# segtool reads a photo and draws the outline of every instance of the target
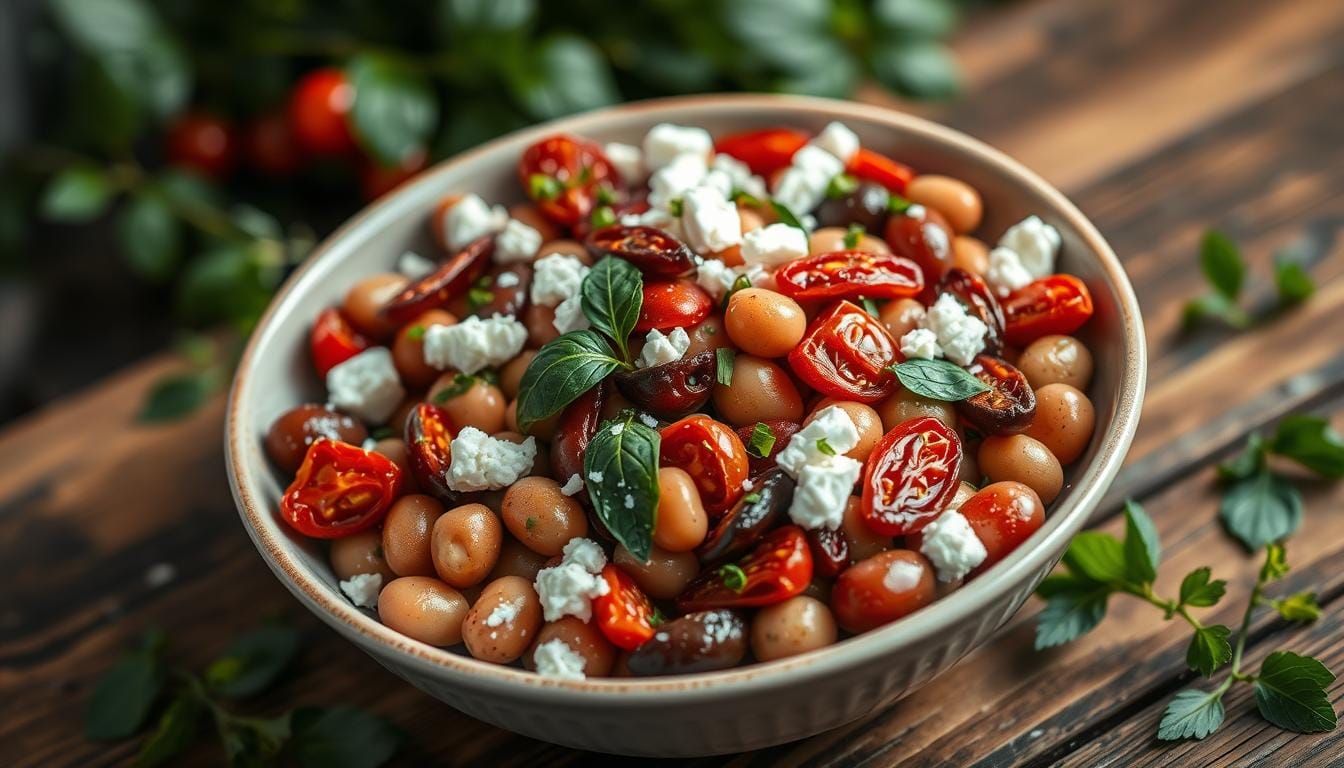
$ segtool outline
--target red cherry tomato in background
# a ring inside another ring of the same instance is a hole
[[[869,298],[900,298],[916,296],[923,291],[924,285],[920,267],[910,259],[858,250],[847,250],[814,255],[788,263],[777,271],[775,276],[779,292],[794,299]]]
[[[600,573],[608,588],[608,592],[593,599],[593,618],[602,634],[614,645],[628,651],[634,650],[654,636],[655,608],[631,576],[612,564],[607,564]]]
[[[234,169],[237,153],[237,143],[232,125],[223,119],[199,112],[187,112],[174,119],[167,129],[166,140],[166,154],[169,162],[174,165],[195,170],[214,179],[223,179]]]
[[[802,529],[794,524],[777,529],[766,536],[744,557],[736,562],[704,571],[691,582],[676,600],[678,610],[683,613],[718,608],[762,606],[778,603],[800,594],[810,584],[813,573],[813,564],[806,537]]]
[[[401,483],[401,470],[388,457],[345,443],[321,437],[310,446],[303,462],[280,502],[280,517],[296,531],[310,537],[326,539],[340,538],[371,528],[380,522],[396,497]]]
[[[291,132],[304,151],[315,156],[333,156],[349,154],[357,147],[349,123],[356,93],[344,72],[336,68],[323,68],[309,72],[298,81],[290,95],[288,114]]]
[[[918,417],[898,424],[880,440],[867,460],[862,481],[862,513],[864,521],[873,532],[888,536],[907,535],[918,531],[943,512],[954,496],[959,483],[958,473],[962,457],[961,441],[955,429],[932,417]]]
[[[571,227],[587,219],[593,210],[599,187],[618,188],[622,181],[597,143],[566,135],[557,135],[543,139],[525,150],[519,161],[518,170],[519,179],[526,193],[538,206],[545,216],[561,226]]]
[[[457,296],[466,292],[470,287],[486,270],[494,251],[494,235],[478,238],[439,266],[433,273],[413,283],[384,306],[381,313],[395,325],[404,325],[428,310],[443,308]]]
[[[359,172],[361,192],[366,201],[371,201],[392,190],[413,177],[427,166],[428,153],[422,149],[412,154],[396,166],[389,167],[381,165],[371,158],[361,158],[359,162]]]
[[[802,341],[788,356],[790,368],[804,383],[826,396],[868,403],[877,402],[890,394],[894,387],[894,375],[885,368],[898,360],[896,346],[890,335],[878,321],[859,307],[847,301],[840,301],[830,311],[819,316],[809,327]]]
[[[297,171],[301,167],[302,156],[288,122],[283,114],[277,112],[256,116],[244,126],[242,141],[243,154],[248,165],[260,174],[272,177],[286,177]]]
[[[767,176],[790,165],[792,156],[810,140],[808,133],[792,129],[772,128],[727,135],[715,141],[715,151],[731,156],[747,165],[754,175]]]
[[[913,550],[888,550],[854,564],[839,575],[832,589],[831,606],[838,623],[849,632],[861,633],[894,621],[932,602],[936,594],[933,567],[923,555]]]
[[[915,175],[914,171],[908,166],[866,148],[860,148],[847,164],[846,172],[859,179],[875,182],[898,194],[902,194]]]
[[[640,313],[634,328],[635,333],[643,334],[655,329],[665,332],[677,327],[690,328],[698,324],[708,316],[713,307],[713,302],[709,295],[695,283],[689,280],[682,279],[671,281],[644,282],[643,297]]]
[[[1070,335],[1081,327],[1093,315],[1093,303],[1086,285],[1076,276],[1064,274],[1055,274],[1035,281],[1015,291],[1003,302],[1006,324],[1006,338],[1011,343],[1023,347],[1044,336],[1053,334]]]
[[[743,493],[743,483],[747,480],[749,465],[747,452],[737,434],[728,426],[703,414],[693,414],[661,429],[660,465],[681,468],[688,473],[696,484],[703,507],[711,515],[722,513],[736,503]]]
[[[958,510],[967,520],[975,534],[986,547],[987,558],[968,575],[973,577],[1003,559],[1043,525],[1045,517],[1045,506],[1034,490],[1019,482],[1003,481],[986,486],[965,501]],[[907,545],[914,549],[922,547],[922,534],[915,534],[907,539]]]
[[[330,369],[369,348],[369,342],[357,331],[337,308],[331,307],[319,313],[310,332],[310,349],[313,362],[319,376],[325,378]]]
[[[457,430],[446,410],[430,403],[420,403],[411,411],[406,420],[404,436],[412,472],[418,486],[447,504],[454,504],[459,498],[459,493],[448,488],[446,481],[446,472],[451,462],[451,444]]]

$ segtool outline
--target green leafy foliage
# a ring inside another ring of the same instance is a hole
[[[124,739],[137,731],[145,722],[165,686],[166,672],[161,656],[161,640],[151,638],[116,662],[97,682],[85,712],[85,734],[88,739],[100,741]]]
[[[1311,622],[1320,618],[1322,609],[1317,600],[1317,596],[1315,592],[1308,591],[1295,594],[1285,598],[1273,600],[1271,604],[1281,617],[1288,621],[1301,622]]]
[[[1085,580],[1072,579],[1049,586],[1052,582],[1048,579],[1038,589],[1038,594],[1047,598],[1047,604],[1037,617],[1035,646],[1038,650],[1069,643],[1095,628],[1105,616],[1108,599],[1112,591],[1107,585],[1086,582]]]
[[[638,320],[643,300],[643,279],[638,269],[623,259],[607,256],[594,265],[581,283],[581,302],[583,311],[593,328],[604,334],[615,343],[623,360],[629,360],[628,338]]]
[[[1286,417],[1280,422],[1275,433],[1268,443],[1268,450],[1272,453],[1290,459],[1323,476],[1331,478],[1344,478],[1344,439],[1332,427],[1327,419],[1315,416],[1296,414]]]
[[[238,638],[225,654],[211,663],[205,672],[205,682],[214,693],[231,698],[240,698],[254,695],[267,688],[285,671],[297,655],[300,645],[300,636],[296,629],[282,624],[270,624],[258,628]]]
[[[632,417],[621,420],[604,422],[598,429],[588,447],[584,457],[585,483],[595,511],[615,539],[642,561],[647,561],[651,553],[653,529],[659,497],[658,464],[660,444],[660,434]]]
[[[1220,688],[1211,692],[1207,692],[1191,689],[1182,691],[1176,694],[1166,707],[1158,728],[1158,738],[1164,740],[1203,739],[1220,727],[1224,719],[1225,713],[1222,697],[1226,689]]]
[[[1253,475],[1233,482],[1225,491],[1220,506],[1220,515],[1228,531],[1250,550],[1257,550],[1269,543],[1279,541],[1295,532],[1301,525],[1303,510],[1301,495],[1292,484],[1263,467]]]
[[[1124,512],[1126,523],[1126,533],[1123,545],[1124,550],[1126,578],[1133,583],[1150,583],[1156,579],[1157,567],[1160,562],[1160,540],[1154,524],[1142,507],[1130,499],[1125,505]]]
[[[1238,301],[1246,281],[1247,267],[1237,244],[1228,236],[1215,230],[1208,230],[1202,238],[1199,257],[1202,271],[1213,292],[1190,300],[1183,309],[1183,323],[1188,329],[1208,318],[1217,319],[1234,329],[1245,329],[1264,317],[1254,317],[1239,305]],[[1280,308],[1300,303],[1310,297],[1315,289],[1315,284],[1305,265],[1304,260],[1292,252],[1279,252],[1274,258],[1274,282]]]
[[[889,367],[904,387],[921,396],[941,401],[956,402],[990,390],[989,386],[965,369],[947,360],[913,358]]]
[[[1301,733],[1307,733],[1333,730],[1337,724],[1337,716],[1327,694],[1328,687],[1336,678],[1319,660],[1289,652],[1279,651],[1266,656],[1254,685],[1256,705],[1263,717],[1280,728]]]
[[[1274,267],[1274,280],[1280,303],[1284,305],[1290,305],[1303,302],[1315,292],[1315,283],[1310,274],[1302,264],[1282,254],[1278,254],[1275,258]]]
[[[1208,678],[1219,668],[1232,658],[1232,648],[1228,639],[1232,631],[1222,624],[1196,627],[1187,651],[1186,658],[1187,667]]]
[[[334,706],[323,708],[304,708],[296,710],[290,719],[291,740],[286,749],[303,768],[373,768],[384,764],[395,754],[403,739],[402,734],[383,720],[353,707]]]
[[[1220,295],[1229,300],[1234,301],[1238,298],[1245,280],[1245,265],[1238,246],[1229,237],[1218,231],[1210,230],[1205,235],[1201,243],[1200,254],[1201,267],[1206,279]]]
[[[160,716],[156,729],[145,740],[135,761],[136,768],[151,768],[167,764],[194,743],[203,709],[200,700],[186,691],[178,694]]]
[[[520,383],[517,416],[519,426],[525,431],[532,425],[555,414],[600,382],[608,375],[626,364],[612,356],[612,351],[605,341],[592,330],[581,330],[568,333],[542,346],[527,368]]]
[[[1192,571],[1184,577],[1179,589],[1179,604],[1183,606],[1198,607],[1211,607],[1217,604],[1226,593],[1226,580],[1211,580],[1211,570],[1207,567],[1201,567]]]
[[[352,113],[355,132],[371,155],[379,162],[388,166],[396,166],[426,148],[438,121],[438,103],[427,80],[413,68],[393,58],[379,54],[369,53],[357,56],[347,64],[347,73],[356,94]]]
[[[155,423],[175,420],[193,412],[206,402],[221,386],[220,374],[213,370],[174,374],[159,380],[152,388],[138,415],[138,420],[144,423]]]
[[[166,199],[156,193],[148,192],[134,197],[117,217],[117,234],[119,245],[133,271],[150,280],[163,281],[169,278],[175,270],[181,255],[181,231],[180,226]]]
[[[105,210],[115,191],[114,187],[104,172],[93,165],[77,165],[62,171],[49,182],[40,204],[41,214],[49,220],[68,223],[83,223],[94,219]]]

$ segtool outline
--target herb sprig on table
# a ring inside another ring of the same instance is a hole
[[[1201,270],[1213,290],[1185,304],[1183,317],[1185,326],[1189,328],[1207,319],[1216,319],[1236,329],[1248,329],[1257,319],[1238,303],[1246,280],[1247,268],[1238,246],[1230,237],[1216,230],[1208,230],[1201,241],[1200,254]],[[1279,308],[1295,305],[1309,298],[1315,290],[1315,285],[1300,256],[1290,249],[1276,253],[1274,263],[1274,280]]]
[[[163,633],[152,632],[101,677],[87,705],[85,736],[94,741],[120,741],[143,731],[156,707],[160,712],[157,723],[142,742],[134,764],[140,768],[165,765],[194,745],[208,720],[221,740],[230,766],[266,765],[283,761],[309,767],[375,768],[386,763],[397,751],[403,735],[383,720],[351,706],[301,707],[268,718],[235,714],[230,704],[264,692],[280,679],[296,657],[302,643],[298,631],[282,624],[266,624],[238,638],[223,655],[211,662],[200,675],[179,667],[170,667],[165,658],[166,643]]]

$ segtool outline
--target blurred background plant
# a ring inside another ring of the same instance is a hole
[[[141,415],[151,421],[186,414],[224,384],[235,353],[280,281],[322,234],[359,207],[439,158],[529,123],[627,100],[668,94],[731,90],[776,91],[842,97],[869,80],[911,98],[949,98],[957,89],[957,67],[943,42],[959,19],[956,0],[651,0],[647,2],[500,0],[405,0],[392,4],[361,0],[239,0],[232,2],[124,0],[53,0],[10,5],[10,48],[12,81],[0,85],[23,108],[6,120],[0,183],[0,292],[10,306],[0,314],[0,394],[19,377],[23,349],[34,340],[75,385],[110,368],[177,338],[188,366],[159,383]],[[46,398],[50,384],[0,412],[0,419]],[[114,251],[120,258],[117,275],[105,268]],[[15,94],[23,84],[41,83],[37,93]],[[51,282],[31,301],[31,286]]]

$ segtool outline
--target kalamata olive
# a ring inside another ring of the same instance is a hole
[[[323,437],[360,446],[368,436],[367,428],[357,419],[319,404],[302,404],[282,414],[269,426],[265,441],[265,448],[268,456],[284,472],[291,473],[297,470],[302,462],[308,448],[316,439]]]
[[[802,427],[799,423],[785,420],[770,420],[740,427],[737,432],[747,450],[749,461],[749,473],[753,478],[776,466],[775,458],[788,444],[793,435]],[[758,424],[762,424],[774,439],[765,455],[759,455],[760,444],[754,444],[754,436],[758,429]]]
[[[664,419],[677,419],[702,407],[710,399],[715,381],[715,353],[707,351],[672,362],[627,372],[619,372],[612,378],[622,394],[634,404]]]
[[[847,540],[839,529],[816,528],[807,530],[807,538],[812,557],[814,574],[825,577],[834,577],[848,566],[850,558]]]
[[[783,519],[793,499],[795,483],[781,468],[774,467],[752,480],[752,491],[746,494],[731,508],[711,531],[695,553],[705,563],[721,562],[751,549],[761,537]]]
[[[741,661],[747,649],[747,625],[743,618],[732,610],[720,609],[691,613],[658,626],[653,637],[631,652],[628,661],[629,672],[636,676],[652,676],[697,673],[731,668]]]
[[[607,391],[604,385],[599,384],[580,396],[562,411],[551,445],[551,461],[552,473],[557,482],[564,486],[573,475],[583,475],[584,454],[601,420],[601,414]],[[577,496],[582,501],[586,501],[586,488]]]
[[[852,191],[838,198],[829,198],[823,201],[814,213],[821,228],[834,226],[845,227],[855,223],[862,225],[868,232],[881,234],[883,224],[887,216],[890,193],[883,186],[870,182],[862,182]]]
[[[655,328],[665,333],[677,327],[688,328],[699,323],[709,315],[714,305],[709,295],[692,280],[679,279],[664,281],[647,281],[643,287],[643,299],[638,320],[633,328],[634,332],[642,335]]]
[[[988,330],[985,336],[985,351],[990,354],[998,354],[1003,346],[1005,322],[1004,314],[1000,304],[982,278],[959,267],[949,267],[938,285],[938,294],[950,293],[968,308],[969,312],[983,322]]]
[[[694,269],[693,254],[687,246],[661,229],[645,226],[625,226],[617,224],[597,229],[588,236],[585,244],[596,260],[610,255],[626,260],[636,267],[645,275],[650,277],[671,278],[688,276]]]
[[[957,411],[963,418],[983,434],[992,435],[1003,435],[1021,432],[1030,425],[1037,407],[1034,393],[1022,372],[1003,359],[985,354],[976,356],[968,370],[991,388],[956,404]]]
[[[402,325],[431,309],[443,308],[456,296],[466,293],[469,288],[485,271],[493,255],[495,239],[492,234],[475,240],[440,265],[434,272],[413,283],[383,306],[381,313],[392,323]]]
[[[516,263],[495,268],[481,281],[482,285],[470,295],[480,297],[470,303],[474,306],[473,314],[483,318],[489,318],[496,314],[514,317],[521,315],[526,306],[532,273],[531,264]]]
[[[940,213],[924,206],[912,205],[903,212],[893,214],[888,218],[885,228],[885,238],[893,253],[913,260],[923,269],[926,286],[934,286],[951,263],[952,253],[952,238],[950,225]]]

